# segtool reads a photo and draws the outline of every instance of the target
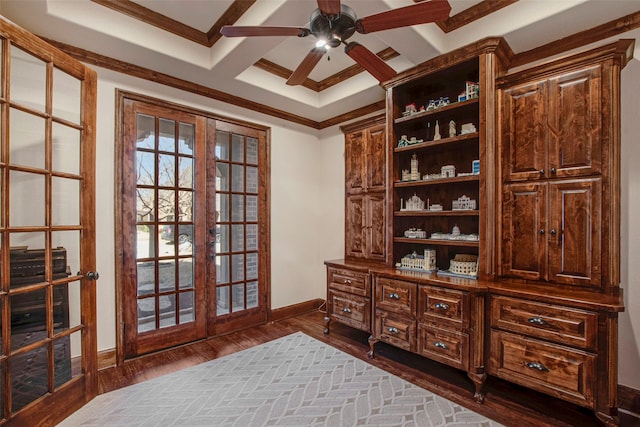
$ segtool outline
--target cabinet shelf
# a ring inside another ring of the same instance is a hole
[[[453,210],[433,211],[429,211],[425,210],[423,211],[394,211],[394,216],[399,217],[431,216],[449,216],[453,217],[460,216],[479,216],[479,210]]]
[[[442,239],[423,239],[400,237],[395,237],[393,242],[399,243],[420,244],[429,245],[444,246],[467,247],[479,247],[479,241],[454,240]]]
[[[479,98],[476,98],[468,100],[459,102],[455,102],[445,106],[433,110],[418,112],[406,117],[400,117],[393,120],[395,124],[405,123],[422,119],[428,117],[437,115],[443,112],[464,108],[464,107],[477,106],[479,105]]]
[[[424,141],[424,142],[412,144],[407,146],[394,148],[394,152],[399,153],[408,151],[412,151],[419,150],[425,148],[429,148],[442,145],[450,144],[467,141],[471,141],[476,139],[480,136],[478,132],[473,132],[466,134],[462,135],[458,135],[454,137],[448,137],[437,140]]]
[[[425,180],[411,181],[395,181],[393,186],[397,188],[412,187],[417,187],[433,185],[437,185],[467,182],[479,181],[479,175],[478,174],[472,175],[461,176],[450,178],[445,178]]]

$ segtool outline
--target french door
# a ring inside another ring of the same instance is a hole
[[[268,304],[268,171],[266,131],[222,121],[191,111],[131,94],[121,96],[123,121],[117,186],[121,191],[117,223],[122,225],[119,240],[122,263],[118,274],[121,285],[122,341],[123,351],[118,355],[120,363],[127,358],[265,322]]]
[[[208,131],[209,161],[210,171],[215,171],[209,175],[210,194],[208,211],[215,212],[215,244],[209,247],[210,259],[216,260],[208,279],[210,292],[209,305],[209,335],[215,335],[262,323],[267,320],[267,311],[270,304],[269,281],[270,261],[268,248],[270,244],[269,221],[269,164],[267,135],[266,131],[209,118]]]
[[[2,201],[0,219],[0,391],[0,424],[17,425],[53,425],[97,394],[96,365],[97,358],[95,285],[98,275],[95,271],[95,211],[94,190],[96,73],[25,31],[0,17],[1,92],[0,97],[0,189]]]
[[[194,115],[146,103],[127,99],[124,103],[124,127],[126,131],[122,151],[122,230],[124,266],[127,272],[123,287],[123,311],[125,331],[125,358],[199,339],[206,335],[205,298],[205,284],[197,278],[205,277],[207,254],[198,249],[206,246],[205,219],[206,182],[204,133],[206,124],[205,120]]]

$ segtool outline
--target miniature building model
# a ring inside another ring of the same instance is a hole
[[[434,249],[424,249],[424,255],[419,255],[415,252],[407,255],[402,258],[400,264],[400,268],[405,269],[428,271],[436,270],[436,253]]]
[[[418,170],[418,159],[416,154],[414,153],[411,159],[411,163],[410,180],[415,181],[420,180],[420,174]]]
[[[441,176],[444,178],[450,178],[455,177],[455,166],[451,165],[446,165],[441,167]]]
[[[414,228],[410,228],[404,232],[404,236],[408,238],[416,238],[425,239],[426,237],[426,231],[419,229]]]
[[[472,199],[465,195],[460,196],[457,200],[452,201],[452,210],[475,210],[476,208],[476,200]]]
[[[403,208],[401,199],[401,210],[404,211],[419,211],[424,210],[425,204],[426,203],[415,194],[411,197],[411,198],[407,200],[405,205]]]
[[[454,259],[450,260],[450,267],[449,271],[452,273],[457,274],[472,276],[477,276],[477,255],[463,254],[457,254]]]

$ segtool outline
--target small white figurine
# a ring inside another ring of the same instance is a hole
[[[449,123],[449,137],[455,137],[456,135],[456,125],[454,121],[452,119]]]
[[[475,125],[472,124],[474,123],[467,123],[462,125],[461,134],[462,135],[471,133],[475,133],[477,131]]]
[[[456,176],[455,167],[454,165],[445,165],[441,167],[441,177],[444,178],[452,178]]]
[[[410,180],[415,181],[420,180],[420,174],[418,170],[418,159],[416,154],[414,153],[411,159],[410,166],[411,164],[410,179]]]
[[[433,140],[440,140],[441,138],[440,132],[439,129],[439,124],[437,120],[436,119],[434,134]]]

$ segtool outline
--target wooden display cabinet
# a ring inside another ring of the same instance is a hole
[[[490,355],[487,367],[488,373],[594,410],[597,416],[608,425],[617,425],[616,391],[617,383],[617,316],[624,308],[619,288],[620,122],[620,72],[630,58],[634,42],[622,40],[614,43],[503,76],[497,83],[499,102],[498,121],[501,125],[498,139],[500,196],[498,238],[499,245],[498,282],[490,286]]]
[[[618,313],[625,310],[620,289],[620,73],[633,54],[633,40],[624,40],[508,73],[510,50],[501,38],[489,38],[423,63],[383,84],[387,92],[387,126],[386,264],[353,264],[354,258],[328,263],[328,316],[371,332],[369,357],[373,357],[376,343],[381,341],[464,371],[474,383],[474,398],[481,403],[487,374],[592,410],[607,425],[617,425]],[[425,249],[435,249],[437,269],[446,270],[457,253],[478,256],[477,276],[461,277],[397,268],[405,254],[423,254]],[[367,274],[370,286],[364,296],[335,280],[337,269],[345,274]],[[354,241],[367,241],[348,227],[366,229],[370,224],[347,208],[347,257]],[[362,177],[347,173],[347,206],[363,197]],[[475,209],[453,210],[453,201],[464,195],[476,201]],[[479,82],[478,97],[457,100],[469,82]],[[454,226],[463,234],[478,235],[477,239],[449,239]],[[414,195],[426,203],[424,208],[406,205]],[[345,317],[345,307],[353,314],[356,302],[365,314]],[[449,97],[449,103],[432,108],[429,101]],[[456,133],[449,135],[449,121],[455,121]],[[435,121],[439,124],[440,138],[434,138]],[[443,169],[455,169],[455,174],[443,175]],[[442,205],[440,210],[428,209],[433,204]],[[355,135],[354,141],[367,141]]]
[[[458,253],[479,255],[480,217],[480,203],[485,191],[481,191],[481,179],[479,167],[481,146],[480,115],[480,96],[458,102],[457,98],[469,82],[478,83],[480,75],[480,58],[474,57],[468,60],[399,86],[390,88],[393,116],[389,140],[391,153],[390,173],[393,214],[393,245],[392,250],[394,263],[399,262],[401,257],[414,252],[421,256],[425,248],[435,249],[438,269],[447,270],[450,260]],[[454,240],[431,237],[433,233],[450,234],[456,225],[463,234],[477,236],[471,240]],[[465,196],[475,201],[476,209],[464,210],[454,210],[451,202]],[[411,197],[417,197],[426,203],[423,210],[410,209],[407,205]],[[427,233],[425,238],[405,238],[405,230],[418,229]],[[407,104],[416,104],[425,110],[407,116],[403,113]],[[429,110],[430,100],[449,99],[449,104]],[[411,175],[412,162],[418,162],[418,176],[407,177],[407,170]],[[452,176],[443,177],[443,168],[450,167],[456,168]],[[401,141],[404,135],[409,141],[413,138],[421,142],[404,145]],[[473,127],[474,131],[462,134],[462,124]],[[455,134],[449,134],[449,124],[454,121]],[[428,209],[434,205],[440,205],[443,209],[438,211]],[[473,173],[473,161],[478,161],[477,174]],[[439,128],[439,139],[435,134],[436,122]]]
[[[486,39],[477,43],[430,61],[386,83],[389,173],[387,213],[391,221],[388,240],[391,261],[386,268],[372,270],[373,292],[373,333],[370,339],[370,358],[374,355],[375,343],[382,341],[465,371],[474,384],[474,397],[480,403],[485,398],[482,391],[485,380],[484,307],[486,284],[485,280],[493,275],[492,234],[494,177],[492,168],[494,151],[493,129],[486,124],[493,121],[495,97],[493,82],[497,74],[503,70],[504,47],[502,39]],[[464,277],[441,276],[436,272],[400,270],[396,267],[404,256],[414,253],[422,255],[425,249],[435,249],[438,270],[449,270],[450,260],[459,254],[478,256],[477,274]],[[462,210],[453,203],[463,196],[476,202],[474,207]],[[415,195],[426,203],[423,209],[408,206],[406,201]],[[457,98],[471,86],[480,88],[464,99]],[[424,236],[413,236],[404,234],[409,228],[424,231]],[[467,237],[450,238],[454,227]],[[416,105],[416,112],[408,115],[406,105]],[[440,101],[449,98],[434,109],[431,100]],[[428,209],[433,204],[441,205],[441,210]],[[456,132],[448,131],[453,120]],[[437,121],[440,137],[435,132]]]

